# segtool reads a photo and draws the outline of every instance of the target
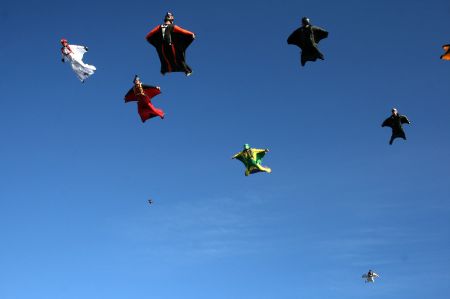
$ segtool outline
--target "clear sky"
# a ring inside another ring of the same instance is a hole
[[[274,299],[322,298],[445,299],[450,293],[450,130],[450,62],[440,60],[443,44],[450,43],[450,4],[449,0],[415,1],[235,1],[6,1],[0,5],[1,106],[0,111],[0,299],[192,299]],[[189,78],[180,73],[161,76],[156,50],[145,41],[145,35],[163,20],[166,11],[173,11],[176,24],[197,34],[187,53],[187,61],[195,73]],[[326,60],[299,66],[299,49],[286,43],[287,36],[298,27],[302,16],[308,16],[312,23],[329,31],[329,37],[319,43]],[[124,104],[123,97],[131,86],[134,75],[138,73],[145,84],[161,86],[162,92],[152,102],[167,113],[165,119],[154,118],[142,125],[135,103]],[[60,39],[64,37],[71,43],[89,46],[84,62],[97,66],[97,72],[82,85],[67,64],[60,63]],[[261,173],[245,177],[243,164],[230,159],[245,144],[270,150],[262,163],[274,169],[271,174]],[[412,122],[404,127],[409,140],[398,139],[389,147],[390,130],[380,126],[394,106]],[[381,276],[374,284],[365,284],[361,276],[371,268]]]

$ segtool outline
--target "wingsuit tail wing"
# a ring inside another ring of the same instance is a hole
[[[154,107],[149,98],[145,96],[145,99],[141,99],[138,103],[138,112],[141,118],[142,122],[144,122],[149,119],[157,116],[161,118],[164,118],[164,111],[161,109]]]
[[[264,172],[271,173],[272,170],[268,167],[263,166],[259,165],[253,165],[249,167],[249,173],[252,174],[260,172]]]

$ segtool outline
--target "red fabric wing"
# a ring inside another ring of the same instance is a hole
[[[125,96],[125,102],[136,101],[138,101],[137,97],[135,96],[133,88],[131,88],[127,93]]]
[[[143,88],[144,92],[150,99],[157,95],[161,93],[161,92],[158,88],[153,86],[143,85]],[[131,88],[127,93],[125,96],[125,102],[136,101],[138,101],[138,99],[134,92],[133,88]]]
[[[151,99],[155,96],[161,93],[160,89],[156,88],[158,87],[143,85],[143,89],[145,94]]]
[[[174,25],[174,27],[173,32],[175,33],[179,33],[192,36],[194,33],[180,27],[176,25]]]
[[[153,106],[148,97],[140,97],[138,104],[138,112],[141,118],[142,122],[144,122],[149,119],[153,117],[160,116],[158,117],[164,118],[164,111]]]
[[[147,41],[155,46],[154,41],[153,42],[152,38],[156,32],[160,29],[160,25],[157,26],[153,29],[146,35],[146,39]]]

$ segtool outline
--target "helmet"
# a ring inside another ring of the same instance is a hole
[[[302,25],[307,26],[305,25],[310,25],[310,21],[309,18],[305,17],[303,17],[302,20]]]
[[[67,43],[69,42],[65,39],[63,37],[60,41],[62,45],[63,44]]]
[[[249,144],[244,144],[244,148],[245,150],[250,149],[250,148]]]
[[[167,12],[164,18],[164,21],[173,20],[174,18],[173,14],[171,12]]]
[[[139,79],[138,75],[135,75],[134,80],[133,78],[133,83],[135,83],[138,79],[140,82],[140,77]]]

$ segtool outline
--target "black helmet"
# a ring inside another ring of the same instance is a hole
[[[305,17],[303,17],[302,20],[302,24],[303,26],[310,25],[310,21],[309,18]]]
[[[169,21],[171,19],[173,20],[174,17],[172,13],[171,12],[167,12],[165,16],[164,21]]]

